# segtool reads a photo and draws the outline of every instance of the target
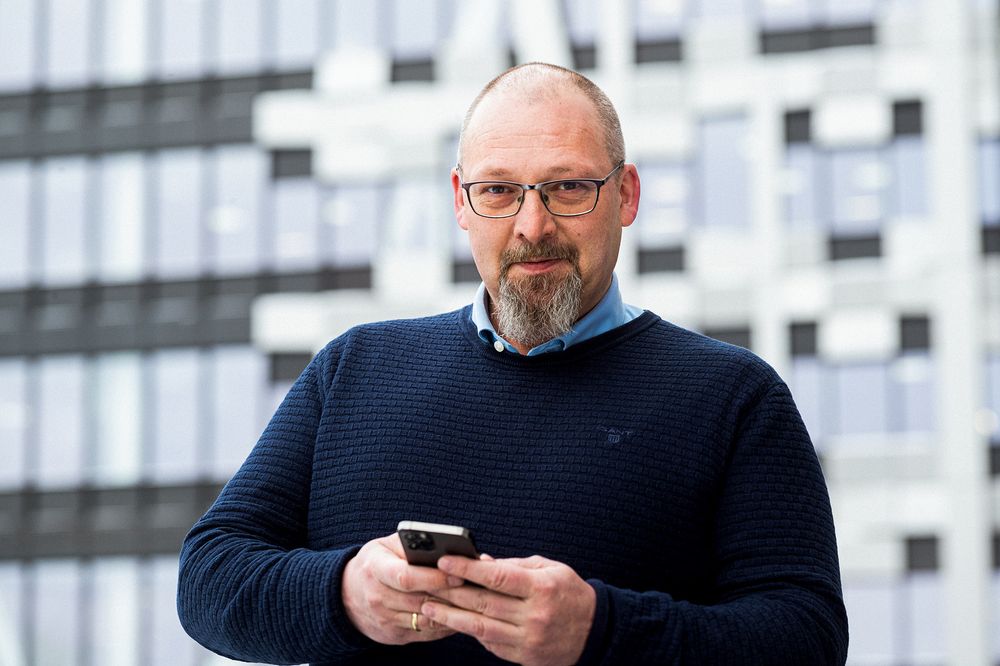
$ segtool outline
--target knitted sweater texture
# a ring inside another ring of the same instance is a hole
[[[580,664],[840,664],[846,660],[847,627],[828,495],[817,458],[788,389],[772,369],[750,352],[686,331],[647,312],[630,323],[558,353],[529,357],[497,352],[479,340],[466,309],[433,317],[371,324],[352,329],[327,345],[301,374],[239,471],[186,538],[181,556],[177,609],[187,631],[207,648],[232,658],[265,663],[366,664],[504,664],[466,635],[396,647],[375,644],[352,627],[341,601],[341,578],[346,563],[366,541],[392,533],[399,520],[416,520],[464,525],[473,532],[480,550],[498,558],[538,554],[568,564],[596,590],[597,612]]]

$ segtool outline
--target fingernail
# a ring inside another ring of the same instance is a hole
[[[425,616],[430,619],[434,619],[436,610],[432,605],[428,603],[424,603],[421,607],[421,613]]]
[[[463,585],[465,581],[461,578],[454,576],[449,575],[447,578],[447,584],[451,587],[457,587]]]
[[[453,561],[449,558],[443,557],[438,560],[437,565],[440,570],[447,573],[451,572],[454,566]]]

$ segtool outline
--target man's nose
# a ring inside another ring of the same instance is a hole
[[[539,190],[528,190],[523,193],[524,199],[520,210],[515,217],[515,233],[520,237],[532,243],[536,243],[545,238],[555,234],[556,228],[554,217],[547,209],[542,199],[543,195]]]

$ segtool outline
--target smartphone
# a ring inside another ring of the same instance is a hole
[[[468,529],[459,526],[411,521],[400,521],[397,527],[397,532],[401,541],[407,561],[412,565],[435,566],[439,558],[444,554],[459,555],[477,559],[479,555],[472,536]]]

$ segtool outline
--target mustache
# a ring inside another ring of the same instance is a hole
[[[558,243],[554,241],[547,241],[537,244],[525,243],[503,251],[500,257],[500,270],[501,276],[505,276],[513,264],[528,261],[552,259],[564,259],[570,262],[573,266],[577,268],[579,257],[579,252],[577,248],[571,245]]]

